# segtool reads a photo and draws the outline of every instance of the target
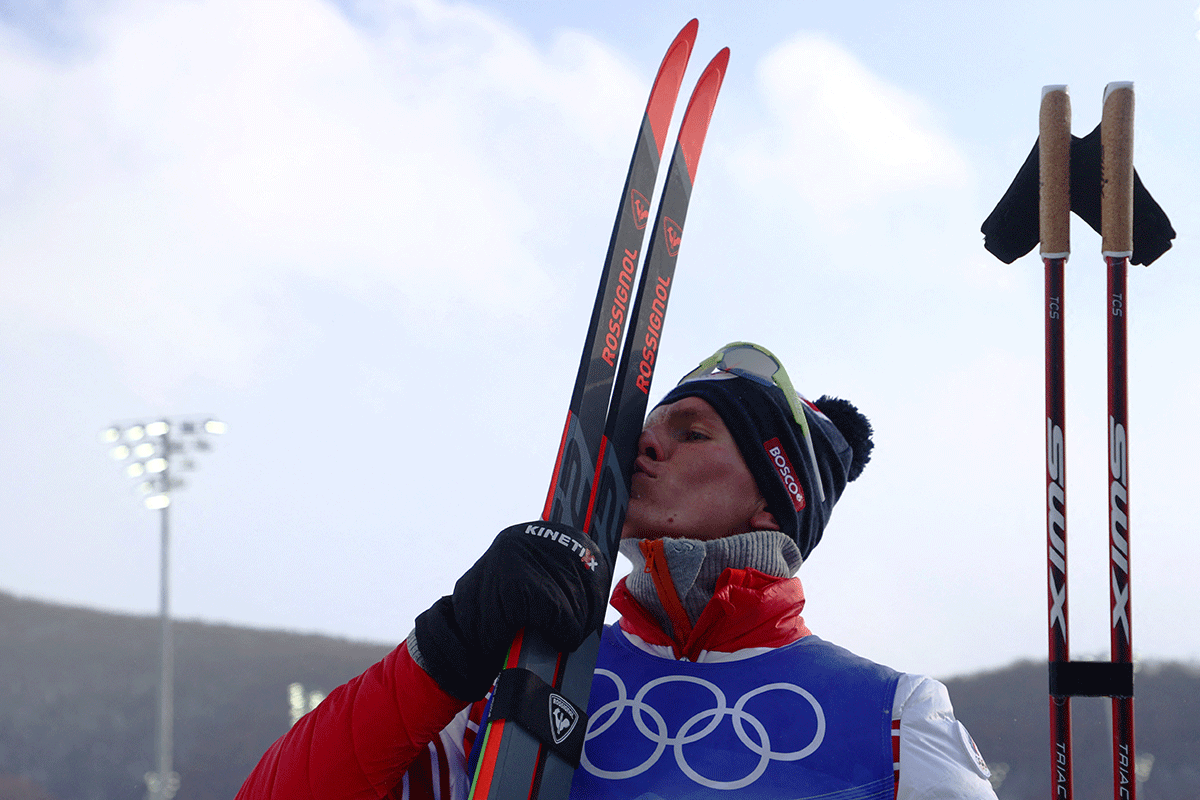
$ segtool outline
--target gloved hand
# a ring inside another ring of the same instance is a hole
[[[582,532],[568,526],[540,521],[513,526],[501,532],[481,558],[457,581],[453,594],[442,598],[419,616],[408,643],[410,654],[443,690],[466,702],[482,698],[500,671],[510,645],[518,632],[526,627],[540,632],[552,646],[562,651],[574,651],[593,630],[602,627],[612,570],[596,544]]]

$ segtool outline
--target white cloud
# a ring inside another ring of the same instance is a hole
[[[774,123],[756,137],[741,155],[743,173],[754,181],[772,181],[785,185],[821,213],[832,219],[852,206],[869,204],[889,194],[922,188],[962,186],[969,173],[966,160],[950,137],[939,130],[923,100],[879,78],[839,44],[822,34],[802,32],[766,55],[758,65],[758,85]]]
[[[195,369],[235,381],[245,378],[287,331],[289,283],[301,275],[368,302],[382,294],[432,314],[536,307],[549,293],[541,230],[559,228],[571,205],[559,201],[563,165],[573,151],[586,179],[591,155],[611,148],[630,116],[600,113],[638,102],[639,83],[617,57],[583,34],[563,33],[547,52],[481,11],[424,0],[370,7],[368,22],[356,25],[331,4],[313,0],[131,2],[108,5],[78,22],[85,44],[65,58],[29,48],[15,31],[0,29],[0,101],[8,110],[0,139],[0,257],[7,287],[1,300],[11,334],[21,327],[71,331],[100,342],[129,373],[181,380]]]

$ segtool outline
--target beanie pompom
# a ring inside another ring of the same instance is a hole
[[[847,481],[855,481],[869,461],[874,444],[871,438],[873,430],[869,421],[853,404],[846,400],[826,395],[817,400],[814,405],[833,422],[853,451],[853,456],[847,476]]]

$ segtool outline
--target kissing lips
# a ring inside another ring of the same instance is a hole
[[[655,480],[657,476],[647,468],[648,464],[643,464],[643,459],[640,458],[635,461],[631,483],[631,499],[641,499],[643,491],[649,487],[648,482]]]

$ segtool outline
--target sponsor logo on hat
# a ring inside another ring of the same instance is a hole
[[[802,488],[799,483],[795,472],[779,439],[773,438],[763,443],[764,449],[771,460],[781,481],[787,490],[795,512],[802,511],[806,506],[806,499]]]

